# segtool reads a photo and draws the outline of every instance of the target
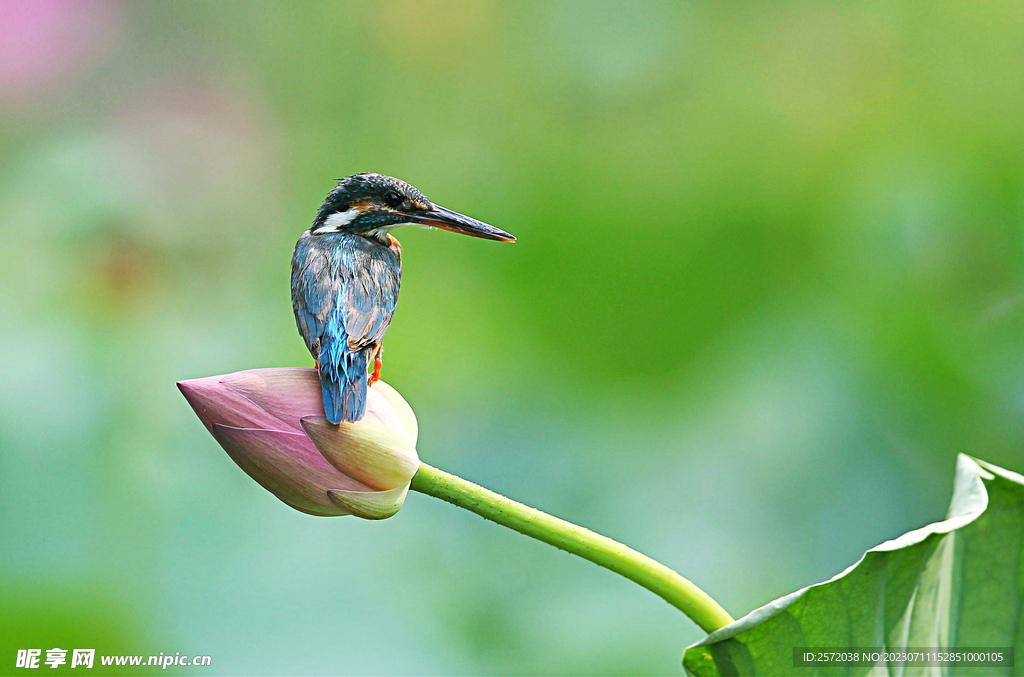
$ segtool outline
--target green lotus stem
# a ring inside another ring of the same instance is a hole
[[[690,581],[662,564],[618,542],[589,530],[512,500],[469,481],[422,463],[411,483],[411,489],[437,498],[480,515],[486,519],[585,559],[619,574],[649,590],[680,610],[709,634],[734,620],[717,602]]]

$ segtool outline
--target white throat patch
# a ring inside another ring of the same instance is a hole
[[[391,230],[403,226],[417,225],[410,222],[405,222],[381,227],[367,232],[365,235],[380,239],[384,235],[389,234]]]
[[[343,212],[337,212],[330,214],[327,218],[314,232],[338,232],[340,228],[349,224],[362,213],[357,208],[351,208]]]

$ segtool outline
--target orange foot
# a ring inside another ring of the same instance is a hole
[[[318,372],[320,368],[320,365],[319,360],[315,360],[315,368]]]
[[[382,359],[378,356],[374,361],[374,367],[372,372],[368,379],[368,385],[372,386],[375,383],[380,380],[381,376],[382,366]]]

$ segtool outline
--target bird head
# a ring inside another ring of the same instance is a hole
[[[310,231],[314,235],[333,233],[359,234],[370,236],[386,233],[396,227],[410,225],[439,228],[485,239],[514,242],[516,238],[509,233],[472,218],[434,204],[413,186],[396,178],[374,173],[361,173],[341,179],[336,187],[330,192],[319,210]]]

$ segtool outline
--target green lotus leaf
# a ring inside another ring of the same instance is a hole
[[[1024,586],[1024,480],[1022,476],[964,455],[959,455],[953,497],[947,519],[910,532],[869,550],[858,562],[830,580],[803,589],[776,600],[713,633],[684,651],[683,666],[688,674],[700,676],[729,675],[975,675],[1024,674],[1024,624],[1021,617]],[[977,648],[1014,648],[1017,666],[973,667],[960,664],[946,667],[924,667],[882,662],[870,666],[841,663],[795,667],[794,648],[870,647],[895,652],[908,647]]]

